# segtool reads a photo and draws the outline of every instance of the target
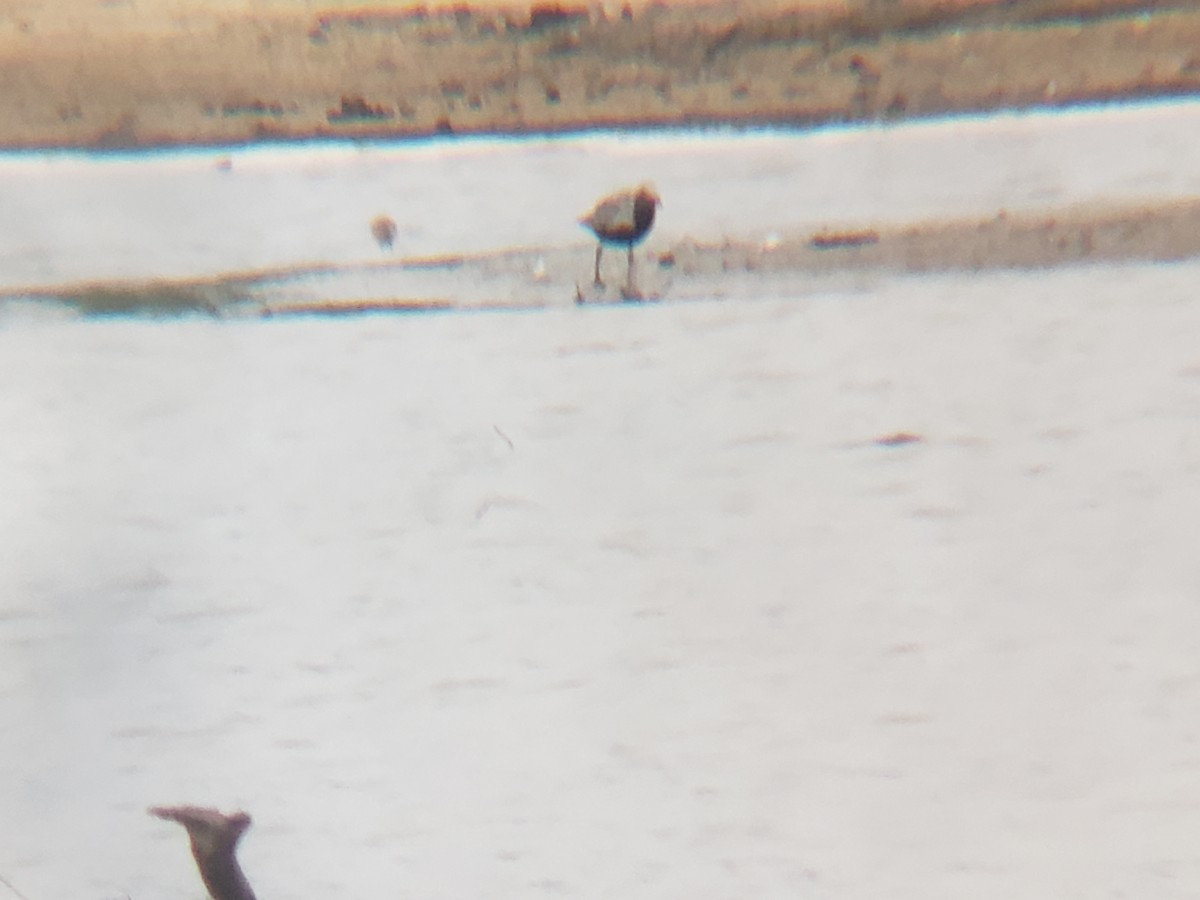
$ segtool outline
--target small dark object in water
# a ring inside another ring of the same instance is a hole
[[[847,247],[863,246],[877,244],[880,240],[878,232],[873,230],[855,231],[818,234],[811,237],[810,244],[814,249],[833,249]]]
[[[371,233],[381,249],[390,249],[393,245],[398,230],[395,221],[388,216],[382,214],[375,217],[371,222]]]
[[[604,245],[627,247],[628,277],[626,295],[631,298],[637,296],[634,284],[634,262],[633,247],[647,235],[654,223],[656,208],[663,203],[651,184],[643,184],[636,188],[619,191],[601,199],[590,212],[578,221],[593,232],[599,240],[595,257],[594,280],[596,285],[604,285],[600,275],[600,263]]]
[[[179,823],[187,829],[193,855],[203,881],[212,900],[257,900],[236,858],[236,848],[240,839],[251,823],[251,817],[242,811],[226,815],[214,809],[189,806],[176,807],[153,807],[148,810],[154,816]]]
[[[424,313],[454,309],[452,300],[445,298],[403,297],[392,299],[381,300],[341,301],[317,301],[305,303],[292,303],[264,311],[264,317],[298,316],[312,315],[319,316],[350,316],[389,313],[403,314],[412,313]]]
[[[921,442],[922,438],[918,435],[910,432],[901,431],[885,435],[875,439],[875,443],[880,446],[889,447],[896,447]]]

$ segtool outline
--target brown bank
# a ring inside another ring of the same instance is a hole
[[[868,120],[1200,91],[1200,5],[1146,0],[812,0],[665,4],[634,0],[609,6],[559,4],[362,5],[349,0],[114,0],[0,0],[0,147],[134,148],[186,144],[365,136],[416,136],[434,133],[529,132],[608,126]],[[1177,204],[1065,210],[964,222],[930,222],[879,230],[868,222],[783,238],[774,246],[699,234],[668,248],[651,238],[643,254],[664,298],[712,293],[733,276],[792,272],[797,279],[831,271],[981,269],[1143,259],[1182,259],[1200,255],[1200,203],[1184,199]],[[446,293],[383,300],[384,307],[510,305],[513,296],[531,304],[569,302],[588,266],[584,251],[562,247],[447,262]],[[297,273],[245,273],[196,282],[65,286],[56,296],[98,311],[182,308],[220,312],[231,298],[259,296],[266,311],[284,311],[263,296]],[[497,276],[494,289],[472,298],[455,286],[453,275],[475,269]],[[429,270],[428,261],[391,261],[388,266]]]
[[[121,148],[339,136],[412,136],[436,133],[534,132],[593,127],[729,123],[804,123],[901,117],[1200,90],[1200,9],[1194,3],[1115,0],[811,0],[807,3],[749,2],[584,4],[563,0],[515,6],[462,3],[454,6],[291,0],[92,0],[0,0],[0,146]]]

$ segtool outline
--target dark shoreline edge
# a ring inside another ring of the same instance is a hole
[[[1156,89],[1143,92],[1126,92],[1022,105],[967,107],[940,110],[918,115],[876,119],[830,116],[801,119],[757,117],[738,119],[691,117],[685,121],[639,120],[616,124],[585,122],[534,130],[491,129],[465,130],[461,132],[367,132],[348,134],[321,131],[310,135],[293,134],[235,140],[147,143],[128,146],[105,146],[46,144],[0,144],[0,160],[48,156],[135,160],[150,155],[197,152],[217,154],[249,149],[384,146],[418,146],[460,141],[532,141],[618,135],[638,136],[727,134],[732,135],[818,133],[831,130],[881,127],[900,125],[978,120],[994,116],[1048,115],[1058,113],[1095,111],[1126,106],[1145,106],[1200,99],[1200,90],[1190,88],[1167,92]]]

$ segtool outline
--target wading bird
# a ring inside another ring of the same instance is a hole
[[[189,835],[192,853],[203,881],[212,900],[257,900],[236,858],[236,847],[241,837],[251,824],[251,817],[242,811],[227,815],[216,810],[190,806],[175,807],[152,807],[148,812],[154,816],[179,823],[185,827]]]
[[[643,184],[636,188],[619,191],[600,200],[592,210],[578,221],[596,235],[598,243],[595,259],[594,280],[596,285],[604,285],[600,275],[600,263],[604,245],[627,247],[627,285],[624,293],[627,298],[638,297],[634,283],[634,260],[633,247],[647,235],[654,222],[656,209],[662,202],[652,185]]]
[[[397,229],[395,221],[387,215],[380,214],[371,221],[371,233],[381,249],[386,250],[391,248],[396,237]]]

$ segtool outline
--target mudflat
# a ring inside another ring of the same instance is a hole
[[[1200,10],[1193,3],[1119,0],[811,0],[807,3],[753,2],[572,4],[568,2],[415,4],[246,0],[3,0],[0,4],[0,148],[72,147],[110,149],[338,137],[397,137],[447,133],[524,133],[612,126],[634,127],[718,123],[812,124],[1185,93],[1200,91]]]
[[[130,149],[333,138],[404,138],[435,134],[540,133],[590,128],[773,123],[796,126],[846,121],[895,121],[939,114],[1191,94],[1200,90],[1200,5],[1148,0],[762,0],[668,3],[631,0],[589,5],[560,2],[363,3],[332,0],[0,0],[0,148]],[[645,251],[676,293],[717,283],[732,272],[916,271],[1023,267],[1137,259],[1182,259],[1200,254],[1195,199],[1180,197],[1127,205],[1045,210],[1038,213],[887,227],[865,220],[783,238],[771,247],[738,235],[695,233],[669,247],[652,235]],[[525,293],[557,283],[556,297],[568,297],[591,249],[541,247],[534,250],[549,272],[531,281],[531,263],[519,255],[499,269]]]

